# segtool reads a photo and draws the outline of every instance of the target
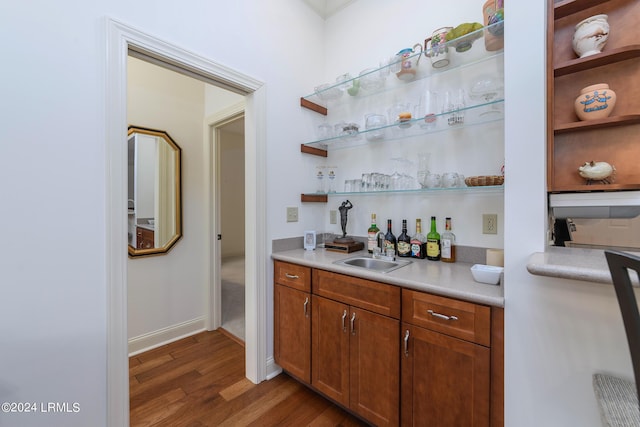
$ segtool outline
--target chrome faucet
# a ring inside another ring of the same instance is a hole
[[[373,253],[372,257],[375,259],[380,259],[390,261],[395,261],[395,255],[387,255],[385,248],[385,237],[383,231],[378,231],[375,236],[377,244],[377,246],[373,248]]]

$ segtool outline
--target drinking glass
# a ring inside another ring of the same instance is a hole
[[[316,193],[325,193],[325,170],[324,172],[325,167],[323,166],[320,166],[316,167]]]
[[[418,153],[418,162],[417,179],[418,183],[422,188],[426,187],[425,179],[429,172],[429,164],[431,153]]]
[[[317,131],[318,139],[321,140],[328,139],[333,137],[333,128],[330,124],[326,123],[321,123],[323,124],[318,125]]]
[[[425,183],[427,188],[437,188],[441,187],[441,176],[438,174],[430,173],[426,176],[425,181]]]
[[[327,167],[327,171],[326,176],[327,180],[326,191],[329,193],[333,193],[337,191],[337,187],[336,189],[337,183],[336,179],[337,177],[337,167],[333,166],[329,166],[331,167]]]
[[[442,175],[442,187],[446,188],[450,188],[457,187],[458,185],[458,174],[454,172],[447,172]]]
[[[442,112],[447,115],[447,122],[449,126],[459,125],[464,123],[465,94],[464,89],[459,89],[455,90],[445,91]]]
[[[373,130],[367,132],[366,135],[367,140],[379,140],[384,138],[386,129],[384,127],[387,123],[386,119],[384,115],[380,114],[369,113],[365,115],[365,126],[366,130],[373,129]]]
[[[436,91],[427,90],[422,93],[420,98],[420,102],[417,107],[416,119],[419,119],[420,127],[424,129],[432,129],[436,127],[438,116],[438,95]]]

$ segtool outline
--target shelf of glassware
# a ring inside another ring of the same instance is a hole
[[[358,131],[350,135],[346,135],[317,140],[301,144],[301,152],[326,157],[328,151],[344,149],[384,141],[407,139],[416,136],[453,130],[476,125],[504,120],[503,104],[505,99],[500,98],[451,111],[431,115],[425,118],[414,118],[398,123],[394,123],[378,127]]]
[[[305,193],[301,194],[301,202],[307,202],[327,203],[329,197],[360,196],[372,196],[384,194],[428,194],[432,195],[456,193],[457,194],[471,193],[476,194],[500,194],[504,192],[504,183],[503,185],[487,186],[472,186],[444,188],[443,187],[435,188],[405,189],[407,190],[380,190],[374,191],[352,192],[311,193]]]
[[[388,75],[395,74],[401,63],[409,61],[418,61],[422,54],[428,58],[434,51],[430,48],[424,52],[420,51],[399,59],[393,59],[387,64],[365,70],[355,77],[351,76],[333,83],[318,86],[314,92],[305,96],[301,97],[301,106],[324,115],[328,114],[328,107],[353,100],[370,96],[389,90],[384,83]],[[492,51],[485,50],[484,40],[485,34],[502,34],[504,26],[503,20],[447,42],[436,48],[440,53],[446,51],[448,56],[449,64],[441,68],[427,67],[421,67],[417,72],[414,79],[407,79],[407,84],[450,72],[477,65],[484,62],[503,58],[503,49]],[[359,86],[354,95],[351,94],[349,88],[356,89],[355,85]],[[368,87],[361,83],[368,79],[370,83]],[[464,45],[468,46],[468,50],[461,51]]]

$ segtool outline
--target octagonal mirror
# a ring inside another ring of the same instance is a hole
[[[181,149],[166,131],[130,126],[128,132],[128,256],[135,257],[163,254],[169,251],[182,236],[181,187]]]

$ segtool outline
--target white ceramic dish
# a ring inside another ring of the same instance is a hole
[[[484,265],[480,264],[476,264],[471,267],[471,270],[474,280],[478,282],[483,283],[495,285],[499,284],[501,275],[505,269],[503,267]]]

